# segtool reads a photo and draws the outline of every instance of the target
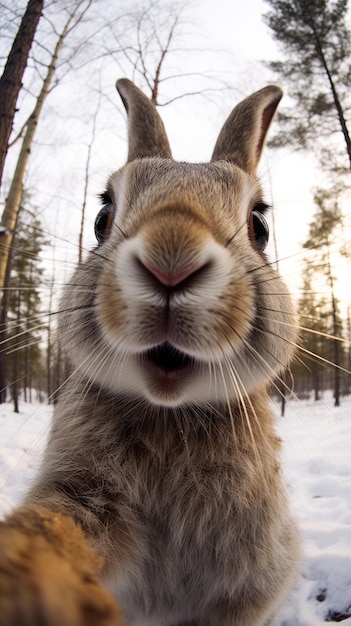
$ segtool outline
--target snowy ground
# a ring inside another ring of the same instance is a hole
[[[300,575],[294,591],[271,626],[320,626],[326,622],[351,624],[351,398],[344,399],[340,408],[334,410],[332,398],[327,398],[317,403],[308,401],[288,403],[286,418],[278,420],[278,429],[284,441],[283,463],[292,507],[300,528],[303,544],[303,559]],[[11,405],[0,405],[0,515],[4,514],[19,502],[24,491],[38,467],[41,453],[45,444],[50,418],[50,409],[43,405],[33,406],[22,404],[20,415],[13,414]]]

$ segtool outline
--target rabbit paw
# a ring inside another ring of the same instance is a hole
[[[120,626],[121,622],[120,612],[114,600],[100,584],[98,578],[102,565],[101,560],[86,540],[82,531],[70,518],[44,509],[34,508],[24,508],[19,510],[0,524],[0,626],[92,626]]]

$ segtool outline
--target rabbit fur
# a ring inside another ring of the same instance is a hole
[[[10,528],[19,535],[47,542],[48,562],[67,561],[66,579],[93,550],[89,597],[92,604],[100,578],[106,590],[105,614],[89,612],[82,597],[85,578],[71,584],[84,611],[72,613],[62,605],[59,616],[48,608],[49,575],[36,577],[46,621],[22,616],[16,624],[87,624],[117,624],[141,626],[263,626],[271,617],[293,583],[299,556],[299,542],[282,481],[279,458],[280,449],[267,391],[274,378],[288,366],[296,340],[295,317],[288,290],[263,252],[261,217],[265,207],[256,171],[268,128],[283,92],[275,85],[260,90],[236,106],[220,132],[210,163],[191,164],[173,161],[162,121],[153,105],[133,83],[124,78],[116,84],[128,114],[129,153],[127,163],[108,180],[103,219],[97,224],[101,242],[75,272],[63,293],[58,334],[61,346],[73,366],[56,408],[50,439],[40,472],[21,509],[5,520],[3,533]],[[78,532],[75,550],[64,550],[63,544]],[[110,597],[114,596],[123,613],[121,618]],[[37,559],[37,547],[26,560]]]

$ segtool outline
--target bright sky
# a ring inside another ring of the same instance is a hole
[[[211,101],[187,98],[160,109],[169,137],[175,159],[194,161],[205,161],[209,159],[218,133],[227,116],[238,101],[274,79],[267,73],[260,61],[277,58],[278,52],[261,17],[269,9],[263,0],[215,0],[193,0],[187,9],[193,23],[186,30],[198,34],[186,42],[191,47],[219,51],[215,54],[203,52],[203,59],[209,71],[220,68],[234,87],[233,91],[212,93]],[[262,180],[266,193],[267,201],[273,203],[277,232],[279,258],[291,257],[291,263],[283,270],[295,290],[301,268],[302,254],[299,250],[299,244],[306,238],[308,225],[314,211],[311,189],[318,183],[308,155],[291,150],[285,151],[265,151],[261,165]],[[94,144],[93,167],[98,172],[97,181],[90,189],[85,245],[90,248],[94,244],[93,223],[96,211],[96,193],[101,191],[107,176],[122,164],[127,150],[120,139],[125,130],[125,121],[117,115],[106,123],[106,132],[102,132]],[[58,158],[64,173],[60,182],[60,194],[68,196],[78,189],[77,208],[77,220],[79,215],[81,199],[78,181],[85,164],[86,152],[84,145],[89,139],[89,126],[84,137],[76,137],[70,146],[68,127],[74,122],[67,117],[67,138],[58,136],[58,143],[51,155],[51,168],[56,166]],[[52,93],[46,107],[54,109],[60,100],[74,99],[72,91],[60,87]],[[71,213],[66,219],[60,214],[59,227],[76,243],[76,226],[73,221]],[[123,110],[117,93],[113,93],[113,86],[120,73],[113,67],[110,79],[113,101]],[[55,207],[60,201],[57,196],[39,200],[39,207],[54,201]],[[41,122],[38,134],[38,142],[45,143],[45,125]],[[44,152],[32,160],[31,168],[37,168],[39,159],[45,159]],[[85,117],[89,111],[83,101],[79,104]],[[54,123],[53,134],[61,132],[58,123]],[[193,56],[189,68],[183,67],[180,71],[192,71]],[[43,183],[41,190],[48,194],[50,190]]]
[[[259,61],[279,58],[279,51],[276,44],[270,36],[269,31],[261,16],[270,8],[263,0],[247,0],[243,2],[232,0],[203,0],[197,3],[196,22],[208,38],[211,47],[225,49],[231,52],[233,63],[232,70],[234,75],[238,74],[245,95],[260,88],[272,80]],[[298,273],[302,256],[298,251],[299,244],[307,237],[308,225],[312,218],[314,208],[311,189],[318,184],[316,172],[312,165],[312,159],[306,154],[296,152],[293,148],[289,150],[264,153],[261,164],[262,179],[269,199],[272,192],[272,204],[274,208],[278,243],[278,253],[281,258],[292,256],[291,262],[286,264],[283,270],[295,290],[298,281]],[[227,115],[230,111],[231,107],[235,105],[235,98],[232,103],[226,98]]]
[[[220,46],[226,49],[231,49],[243,59],[245,56],[248,60],[264,58],[269,58],[274,52],[275,46],[270,38],[266,27],[261,17],[267,10],[267,5],[261,0],[247,0],[243,3],[236,0],[204,0],[197,2],[196,20],[206,36]]]

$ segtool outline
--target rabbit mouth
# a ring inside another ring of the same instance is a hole
[[[183,402],[184,398],[184,392],[189,382],[193,377],[197,368],[197,361],[168,342],[165,342],[141,354],[140,363],[144,373],[144,380],[146,384],[146,395],[153,404],[168,406],[177,406]]]
[[[149,365],[154,366],[166,372],[175,372],[189,368],[194,365],[194,359],[185,353],[181,351],[168,342],[165,342],[149,350],[145,353],[146,361]]]

